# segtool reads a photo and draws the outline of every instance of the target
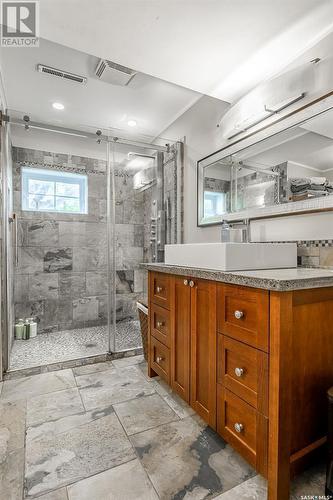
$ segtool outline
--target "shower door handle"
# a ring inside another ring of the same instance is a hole
[[[18,267],[18,219],[17,214],[14,213],[13,216],[12,221],[14,224],[14,236],[15,240],[14,251],[15,267]]]
[[[162,251],[164,250],[165,240],[165,211],[163,210],[159,210],[158,213],[157,235],[157,240],[158,250]]]

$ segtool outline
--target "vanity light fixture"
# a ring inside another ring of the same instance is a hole
[[[273,113],[263,110],[261,113],[254,116],[252,116],[240,122],[235,125],[234,129],[232,129],[227,137],[228,141],[229,140],[231,139],[252,127],[258,124],[273,114]]]
[[[266,105],[264,106],[266,111],[272,114],[278,113],[279,112],[291,105],[297,102],[305,97],[306,93],[302,91],[302,93],[284,100],[279,102],[279,103],[272,105]]]
[[[54,109],[58,110],[62,110],[64,109],[64,105],[62,103],[58,102],[54,102],[52,105]]]
[[[127,126],[134,127],[137,125],[137,121],[132,119],[131,119],[129,120],[128,120],[127,124],[129,125]]]
[[[271,112],[265,109],[260,113],[251,116],[240,122],[235,125],[235,130],[244,131],[254,126],[262,121],[268,117],[272,114]]]
[[[276,104],[269,105],[265,104],[264,109],[260,114],[248,118],[242,122],[235,125],[234,129],[230,133],[227,137],[228,141],[229,140],[244,132],[265,120],[273,115],[278,113],[293,104],[304,98],[307,93],[303,92],[295,96],[290,97]]]

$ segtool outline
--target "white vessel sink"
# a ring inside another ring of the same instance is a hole
[[[297,248],[296,243],[235,243],[231,242],[221,243],[174,244],[165,246],[165,264],[206,269],[212,269],[226,271],[234,271],[264,269],[291,268],[297,268]]]

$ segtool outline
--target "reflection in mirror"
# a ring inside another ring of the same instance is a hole
[[[279,182],[280,174],[279,166],[266,169],[250,161],[244,161],[233,158],[234,177],[233,190],[234,193],[233,198],[234,202],[232,206],[233,211],[240,211],[246,209],[264,206],[269,206],[279,202],[279,190],[280,186]]]
[[[231,164],[228,158],[207,167],[204,172],[203,187],[203,208],[204,218],[213,222],[217,220],[221,220],[223,215],[231,211]]]
[[[252,145],[224,158],[221,151],[221,159],[209,164],[209,157],[204,160],[205,166],[198,162],[198,205],[199,223],[206,224],[220,222],[225,214],[261,207],[269,207],[274,205],[324,197],[333,194],[333,110],[329,109],[307,120]]]

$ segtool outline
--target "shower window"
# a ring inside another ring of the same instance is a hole
[[[204,217],[211,218],[209,217],[221,216],[226,213],[226,195],[225,193],[209,191],[204,191]]]
[[[88,214],[87,201],[88,197],[87,176],[79,174],[59,171],[29,168],[22,168],[22,209],[30,211]]]

